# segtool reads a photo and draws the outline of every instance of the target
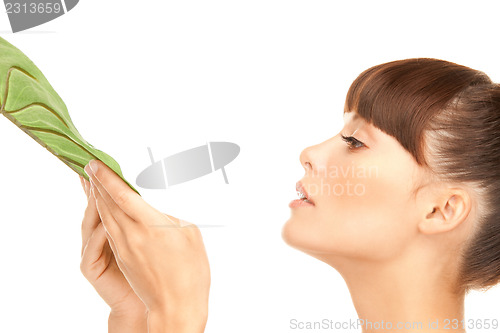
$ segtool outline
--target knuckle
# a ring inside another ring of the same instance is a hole
[[[201,232],[199,228],[196,224],[190,223],[189,222],[188,228],[193,234],[197,236],[201,236]]]
[[[86,276],[88,275],[88,267],[84,260],[83,259],[80,263],[80,270],[83,275]]]
[[[116,196],[116,202],[119,206],[126,205],[127,205],[130,199],[129,193],[127,191],[123,190],[122,190],[118,192]]]
[[[85,221],[87,216],[88,216],[91,211],[91,210],[90,203],[89,206],[88,204],[84,210],[84,216],[83,221]]]
[[[196,243],[203,242],[203,240],[201,232],[199,228],[196,224],[190,223],[184,227],[182,228],[185,230],[188,237],[190,241]]]

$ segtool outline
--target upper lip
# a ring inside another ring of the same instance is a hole
[[[310,203],[314,204],[313,200],[311,198],[307,192],[304,188],[304,187],[301,181],[298,181],[296,184],[296,190],[299,195],[299,197],[301,193]]]

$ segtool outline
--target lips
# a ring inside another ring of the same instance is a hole
[[[310,203],[314,205],[314,203],[313,201],[307,192],[304,188],[303,184],[300,181],[296,183],[296,189],[297,193],[299,196],[300,200]]]

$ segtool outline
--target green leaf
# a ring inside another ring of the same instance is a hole
[[[49,83],[42,73],[27,56],[15,47],[0,37],[0,113],[11,121],[77,173],[88,180],[88,176],[83,169],[90,160],[97,159],[103,162],[115,172],[135,191],[139,193],[123,176],[119,164],[109,155],[95,148],[82,137],[72,122],[65,104]]]

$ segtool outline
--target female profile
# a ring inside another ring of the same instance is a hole
[[[500,87],[482,72],[446,61],[426,57],[389,62],[369,68],[358,76],[348,91],[344,108],[345,125],[340,133],[323,142],[304,150],[299,159],[306,173],[296,187],[301,199],[291,202],[292,214],[281,230],[286,243],[330,265],[343,275],[359,317],[366,324],[360,328],[363,332],[381,331],[464,332],[464,299],[469,290],[490,288],[500,282],[500,114]],[[85,168],[92,182],[81,181],[89,200],[83,221],[82,271],[111,308],[109,331],[132,332],[203,332],[208,315],[208,300],[210,285],[210,269],[201,234],[196,226],[161,213],[146,203],[103,163],[93,161]],[[162,224],[174,228],[150,228],[152,224]],[[407,322],[423,324],[416,327],[406,327]]]

